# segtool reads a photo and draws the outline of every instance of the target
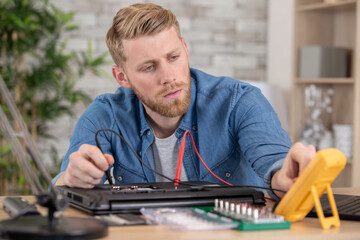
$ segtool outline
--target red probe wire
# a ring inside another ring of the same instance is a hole
[[[198,157],[207,170],[216,178],[222,182],[230,186],[234,186],[232,184],[227,182],[219,177],[208,168],[208,167],[201,157],[197,149],[190,131],[188,129],[184,134],[182,140],[179,152],[177,169],[175,178],[174,179],[174,185],[176,189],[179,185],[182,167],[183,158],[185,149],[186,136],[188,133],[190,137],[194,148]],[[275,201],[275,199],[267,197],[264,198],[266,199],[274,201]]]
[[[232,184],[227,182],[219,177],[214,173],[210,170],[201,157],[197,149],[192,136],[189,130],[186,130],[184,134],[182,140],[179,152],[177,169],[175,178],[174,179],[174,184],[175,188],[177,188],[179,184],[180,180],[181,171],[184,153],[185,149],[186,136],[188,133],[190,137],[194,148],[197,155],[200,160],[206,169],[216,178],[222,182],[228,185],[232,186]]]

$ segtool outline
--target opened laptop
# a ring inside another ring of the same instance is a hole
[[[264,196],[263,192],[250,188],[238,186],[233,187],[205,182],[182,182],[176,190],[173,182],[156,182],[154,183],[140,183],[118,184],[111,185],[107,184],[101,184],[97,185],[92,189],[72,188],[64,186],[58,186],[59,191],[67,198],[71,206],[95,215],[115,213],[139,212],[140,208],[147,207],[180,207],[213,206],[215,198],[228,199],[238,199],[242,201],[257,204],[265,204]]]

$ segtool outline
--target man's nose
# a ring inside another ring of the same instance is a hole
[[[165,84],[164,85],[174,82],[176,78],[173,70],[170,64],[166,63],[167,64],[163,64],[161,68],[161,84]]]

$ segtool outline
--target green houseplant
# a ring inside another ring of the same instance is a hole
[[[66,115],[73,115],[72,109],[75,103],[81,102],[88,104],[90,99],[87,94],[75,88],[76,81],[86,72],[90,71],[97,75],[107,74],[99,67],[108,62],[106,53],[93,57],[90,41],[86,52],[80,52],[70,51],[66,49],[67,42],[65,36],[69,32],[79,28],[72,23],[75,12],[66,13],[44,0],[1,0],[0,5],[0,73],[14,96],[16,102],[30,130],[35,141],[40,138],[49,138],[54,137],[49,134],[48,123]],[[24,179],[17,169],[6,142],[2,138],[0,134],[0,193],[25,192],[27,188],[20,187]],[[0,103],[6,111],[6,107],[0,97]],[[54,159],[58,154],[53,153]]]

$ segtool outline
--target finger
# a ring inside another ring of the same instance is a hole
[[[86,177],[81,179],[79,178],[74,178],[71,183],[72,185],[71,187],[88,188],[93,188],[94,186],[95,185],[100,183],[101,179],[94,179],[89,176],[84,176]]]
[[[71,187],[92,188],[94,185],[100,183],[101,179],[95,179],[90,176],[83,174],[79,169],[73,168],[68,168],[64,173],[64,184],[70,187]]]
[[[309,152],[312,156],[312,159],[314,157],[316,153],[316,150],[315,146],[311,145],[308,145],[307,147],[309,151]]]
[[[80,171],[81,169],[81,174],[77,176],[85,176],[83,177],[89,176],[93,178],[94,179],[100,179],[103,177],[104,173],[105,172],[101,169],[100,169],[95,165],[94,164],[92,160],[92,162],[88,161],[85,161],[82,165]]]
[[[109,167],[108,161],[107,160],[103,154],[100,149],[95,146],[86,144],[83,144],[79,149],[79,151],[83,157],[93,162],[93,164],[103,171],[106,171]]]
[[[109,166],[113,165],[115,161],[114,160],[113,156],[109,154],[104,154],[105,157],[109,165]]]
[[[308,149],[300,142],[296,142],[291,148],[286,158],[284,165],[287,170],[287,176],[291,178],[294,178],[298,176],[303,170],[311,158],[309,158]]]
[[[89,176],[93,178],[94,179],[101,179],[104,173],[104,172],[95,165],[94,165],[93,161],[89,161],[88,159],[84,158],[82,154],[79,152],[75,152],[69,156],[69,164],[67,170],[68,174],[68,178],[74,178],[76,177],[81,179],[81,178],[85,176]]]
[[[309,163],[314,157],[316,153],[316,150],[314,146],[312,145],[304,146],[302,143],[301,145],[299,144],[295,150],[296,150],[294,154],[294,159],[299,165],[299,175],[304,171],[306,167]]]

